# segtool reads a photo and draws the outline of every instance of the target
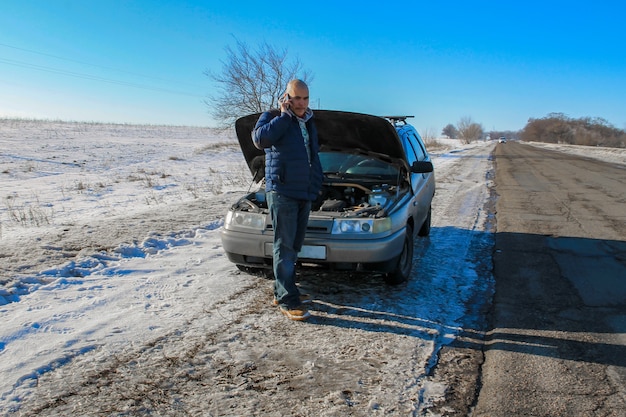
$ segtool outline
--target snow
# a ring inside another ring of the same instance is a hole
[[[183,346],[213,331],[232,335],[255,326],[272,326],[285,318],[262,310],[259,324],[235,319],[240,301],[252,303],[259,293],[270,294],[270,281],[240,272],[224,256],[219,236],[227,206],[250,187],[250,174],[232,132],[184,126],[144,126],[17,120],[0,120],[0,317],[0,412],[10,413],[36,400],[41,380],[76,364],[86,367],[133,349],[147,351],[151,341],[184,335]],[[404,378],[404,390],[420,392],[417,408],[425,409],[443,395],[446,387],[428,377],[437,359],[437,350],[454,340],[461,330],[479,319],[468,312],[468,304],[477,294],[488,295],[491,287],[489,259],[484,258],[490,247],[489,213],[485,206],[489,196],[489,154],[496,143],[461,144],[457,141],[439,139],[446,149],[431,151],[437,175],[437,213],[432,215],[434,232],[428,241],[415,244],[422,255],[414,267],[424,279],[412,280],[400,294],[385,289],[378,299],[369,292],[358,293],[360,303],[352,303],[341,282],[325,287],[328,300],[320,295],[309,331],[322,335],[327,321],[344,318],[347,304],[352,323],[341,331],[347,335],[325,341],[321,349],[333,352],[337,345],[368,336],[358,331],[390,327],[397,336],[412,335],[406,346],[418,345],[411,360],[397,358],[408,367],[397,378]],[[614,149],[584,148],[586,154],[624,164],[626,153]],[[305,374],[327,365],[330,359],[311,356],[301,365]],[[382,410],[388,399],[381,392],[367,404],[370,410]],[[337,388],[324,404],[350,403]],[[250,359],[233,354],[232,362],[249,363]],[[243,341],[231,336],[225,347]],[[235,350],[215,351],[215,359]],[[468,182],[468,168],[478,172]],[[230,332],[222,330],[226,325],[239,328]],[[574,148],[553,145],[561,151]],[[307,285],[315,287],[315,277]]]
[[[109,250],[77,247],[75,259],[60,264],[58,257],[48,254],[69,250],[54,244],[54,234],[62,233],[72,225],[81,224],[80,235],[88,235],[95,219],[142,213],[153,207],[165,217],[173,202],[196,201],[198,195],[209,195],[244,186],[247,170],[232,133],[200,128],[85,124],[27,121],[2,121],[0,133],[1,210],[2,278],[0,282],[0,310],[3,322],[0,338],[0,396],[5,401],[13,388],[30,384],[40,375],[100,346],[132,342],[128,336],[142,341],[150,335],[182,325],[184,313],[198,288],[187,284],[190,276],[206,274],[206,263],[210,263],[213,274],[232,268],[219,251],[219,229],[223,222],[218,216],[193,230],[175,230],[164,233],[151,232],[140,241],[122,242]],[[13,264],[10,249],[23,248],[43,266],[42,270]],[[237,289],[242,282],[219,280],[211,284],[211,297],[220,298]]]

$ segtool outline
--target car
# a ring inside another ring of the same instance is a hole
[[[320,196],[312,205],[303,247],[298,258],[299,265],[306,267],[322,267],[339,271],[361,271],[381,274],[388,284],[398,284],[408,279],[412,269],[415,238],[428,236],[431,228],[432,201],[435,193],[435,175],[433,166],[423,141],[415,128],[405,120],[411,116],[378,116],[343,111],[315,110],[315,118],[320,146],[319,154],[324,175]],[[238,141],[257,188],[238,199],[228,210],[221,233],[223,249],[231,262],[243,271],[269,271],[272,267],[273,230],[265,195],[264,174],[264,151],[256,148],[251,140],[251,133],[260,115],[256,113],[238,119],[235,124]]]
[[[498,142],[501,143],[506,143],[506,137],[503,136],[499,138]]]

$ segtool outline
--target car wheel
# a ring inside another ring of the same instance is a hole
[[[429,211],[428,212],[427,217],[418,232],[418,236],[423,237],[429,236],[431,228],[431,217],[432,207],[429,207]]]
[[[414,248],[413,234],[413,230],[411,226],[407,224],[405,234],[405,239],[402,252],[399,257],[397,265],[395,270],[385,275],[385,283],[392,285],[396,285],[405,282],[409,278],[412,268],[412,264]]]

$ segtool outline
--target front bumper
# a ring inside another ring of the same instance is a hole
[[[394,233],[385,237],[372,239],[361,238],[357,239],[323,238],[309,233],[305,238],[303,248],[299,256],[299,261],[323,265],[328,264],[368,264],[385,263],[399,256],[403,249],[406,228],[402,228]],[[225,229],[220,233],[223,247],[230,260],[237,264],[248,266],[271,266],[273,239],[273,234],[258,234],[244,233]]]

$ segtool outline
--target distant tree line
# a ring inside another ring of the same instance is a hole
[[[602,118],[597,118],[585,117],[576,119],[568,117],[561,113],[550,113],[546,117],[539,119],[529,119],[528,123],[520,133],[520,139],[524,141],[532,141],[552,143],[572,144],[590,146],[599,146],[623,148],[626,147],[626,131],[617,128],[613,126],[606,120]]]
[[[442,134],[452,139],[459,139],[464,143],[470,143],[477,140],[484,139],[484,130],[481,124],[473,121],[471,117],[465,116],[460,119],[456,126],[449,124],[442,129]]]
[[[502,137],[515,140],[594,146],[601,146],[622,148],[626,147],[626,131],[612,126],[607,120],[598,117],[594,118],[586,117],[576,119],[568,117],[562,113],[550,113],[546,117],[537,119],[533,118],[529,119],[527,124],[521,131],[484,131],[481,125],[475,122],[469,117],[464,117],[455,125],[449,124],[444,127],[441,134],[453,139],[458,139],[465,143],[469,143],[480,139],[484,140],[488,138],[493,140]]]
[[[520,138],[520,131],[503,130],[501,131],[497,130],[493,130],[488,132],[488,134],[489,138],[495,140],[501,137],[504,137],[508,140],[519,140]]]
[[[504,136],[508,139],[519,139],[519,131],[513,131],[509,130],[503,131],[485,131],[481,124],[473,121],[470,117],[467,116],[460,119],[456,126],[452,124],[448,124],[443,128],[441,134],[451,139],[458,139],[464,143],[470,143],[477,140],[497,139]]]

